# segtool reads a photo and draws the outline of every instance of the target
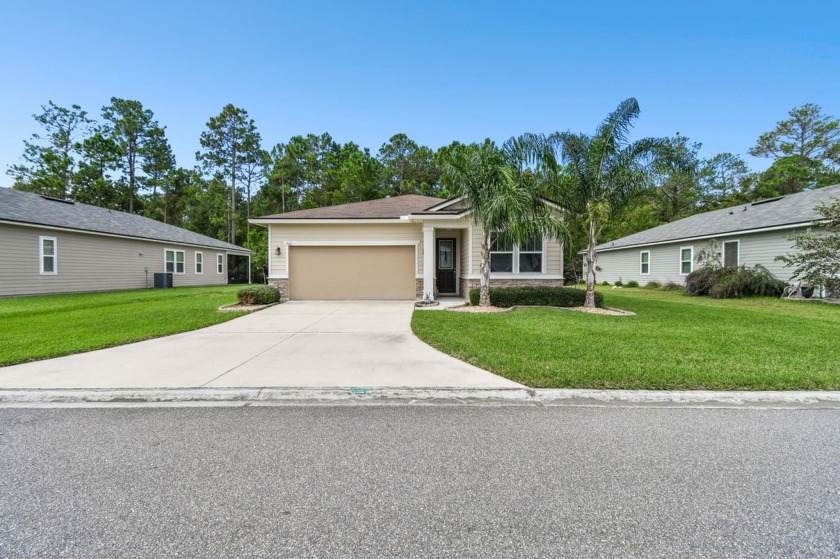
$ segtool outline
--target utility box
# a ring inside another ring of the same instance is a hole
[[[154,288],[173,288],[173,273],[154,273]]]

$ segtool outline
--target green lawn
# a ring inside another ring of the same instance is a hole
[[[0,299],[0,366],[76,353],[153,338],[196,329],[229,320],[244,313],[219,312],[217,307],[236,302],[235,292],[240,286],[189,287],[29,297]]]
[[[840,306],[764,298],[733,300],[714,300],[671,292],[624,289],[619,292],[605,289],[605,305],[635,312],[637,316],[603,316],[551,309],[522,309],[500,314],[482,314],[424,311],[414,312],[412,330],[423,340],[442,351],[530,387],[657,389],[769,390],[840,390]]]

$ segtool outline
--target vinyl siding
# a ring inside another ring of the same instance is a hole
[[[419,242],[417,253],[417,274],[419,278],[422,273],[423,263],[422,240],[423,236],[422,225],[418,223],[409,223],[401,224],[386,224],[269,224],[270,238],[269,254],[270,264],[270,278],[284,278],[288,276],[287,264],[288,250],[287,242],[302,241],[334,241],[342,243],[358,242],[363,243],[370,243],[374,241],[406,241]],[[276,247],[281,247],[281,255],[276,254]]]
[[[555,239],[549,239],[544,243],[545,259],[546,265],[544,273],[550,275],[563,275],[563,246],[562,241]],[[481,246],[482,240],[485,234],[482,227],[473,223],[471,224],[472,230],[472,240],[471,253],[473,270],[472,274],[477,277],[480,273],[481,253]],[[512,279],[516,278],[517,274],[505,274],[504,277]],[[539,274],[528,274],[532,277]],[[493,273],[490,278],[495,277]]]
[[[219,249],[202,248],[47,229],[0,224],[0,296],[4,296],[127,289],[136,289],[153,286],[153,273],[164,271],[165,249],[183,250],[185,254],[185,274],[174,275],[174,286],[218,285],[227,283],[227,265],[223,274],[216,274],[216,254],[227,254]],[[57,241],[57,275],[43,275],[39,273],[39,236],[55,237]],[[195,251],[204,253],[204,274],[195,274]]]
[[[682,284],[685,280],[685,276],[680,274],[680,249],[686,247],[693,247],[695,260],[694,269],[698,266],[696,259],[699,252],[709,246],[710,240],[697,240],[604,252],[600,252],[597,257],[597,266],[602,270],[596,274],[597,282],[607,281],[613,283],[620,279],[625,283],[634,280],[643,285],[651,281],[663,283],[672,282]],[[791,269],[784,267],[783,263],[774,261],[775,257],[792,251],[792,243],[787,239],[795,230],[778,231],[726,236],[716,239],[722,251],[724,241],[739,241],[739,265],[750,267],[760,264],[768,269],[775,277],[787,281],[791,276]],[[640,274],[640,252],[650,250],[650,275]]]

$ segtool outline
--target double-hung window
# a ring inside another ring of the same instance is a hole
[[[217,274],[223,274],[224,272],[224,255],[222,254],[217,254]]]
[[[513,243],[505,243],[495,234],[491,234],[490,239],[490,256],[491,272],[495,272],[512,273],[514,260],[514,247]]]
[[[693,270],[693,247],[685,247],[680,249],[680,275],[686,275],[690,274]]]
[[[650,272],[650,251],[640,251],[640,274],[644,275],[648,275]]]
[[[523,244],[518,247],[519,251],[519,259],[518,257],[519,267],[518,272],[523,273],[538,273],[542,272],[543,251],[543,238],[536,237],[529,239]]]
[[[544,243],[542,238],[538,237],[529,239],[520,245],[502,242],[495,233],[490,235],[491,273],[541,273],[543,269],[543,259]]]
[[[195,274],[203,274],[203,252],[195,252]]]
[[[40,236],[39,239],[39,247],[40,275],[57,275],[57,239],[53,237]]]
[[[165,272],[176,274],[185,274],[185,254],[183,250],[166,249],[165,254]]]

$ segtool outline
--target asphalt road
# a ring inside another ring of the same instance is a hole
[[[840,410],[808,410],[394,406],[390,407],[139,408],[127,409],[0,409],[0,557],[496,557],[840,557]]]

